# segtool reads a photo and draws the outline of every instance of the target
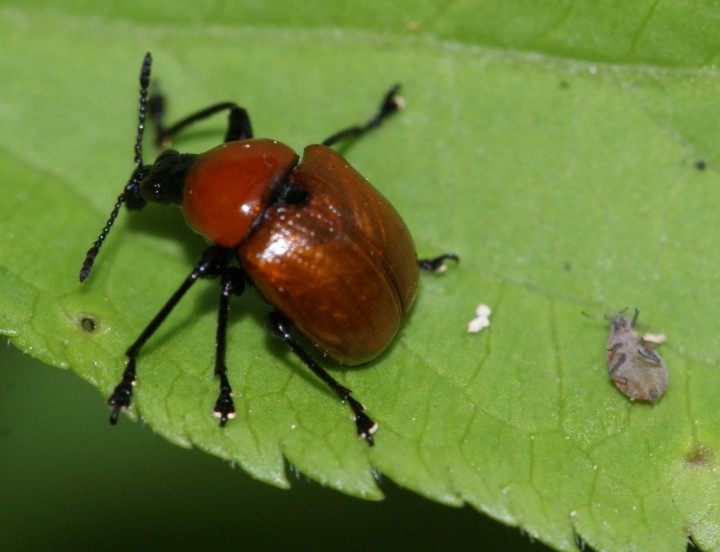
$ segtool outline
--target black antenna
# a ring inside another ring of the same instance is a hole
[[[123,191],[118,197],[113,209],[97,239],[88,251],[79,274],[79,279],[82,284],[89,276],[96,257],[116,218],[123,203],[127,201],[135,208],[141,207],[145,203],[139,196],[139,186],[143,176],[144,168],[142,156],[142,140],[144,134],[152,60],[151,55],[148,51],[144,58],[140,74],[140,93],[138,129],[134,149],[134,160],[135,168]]]

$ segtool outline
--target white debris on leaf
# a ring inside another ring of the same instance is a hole
[[[666,335],[661,333],[659,334],[647,333],[642,336],[643,340],[650,343],[659,345],[664,343],[667,339]]]
[[[490,326],[490,319],[491,311],[490,307],[484,304],[480,304],[476,310],[476,317],[469,322],[468,327],[468,333],[477,333],[485,328]]]

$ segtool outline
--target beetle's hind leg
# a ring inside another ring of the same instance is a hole
[[[459,256],[453,253],[446,253],[433,258],[427,259],[419,259],[418,262],[420,270],[439,272],[445,270],[444,262],[447,260],[451,260],[459,262]]]
[[[399,110],[403,105],[401,98],[397,95],[400,88],[400,84],[396,84],[386,93],[377,112],[364,124],[356,125],[345,128],[335,133],[323,141],[322,144],[329,147],[334,145],[341,141],[351,139],[356,139],[368,131],[377,127],[388,117]]]
[[[268,325],[273,332],[280,337],[296,356],[336,394],[343,402],[347,402],[353,412],[358,435],[367,441],[371,447],[374,443],[373,434],[378,426],[365,412],[365,407],[351,396],[351,390],[341,385],[320,366],[291,334],[291,324],[283,315],[277,312],[272,312],[267,315]]]

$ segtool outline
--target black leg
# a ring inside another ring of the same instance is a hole
[[[336,394],[343,402],[347,402],[355,415],[355,421],[358,435],[367,441],[370,446],[374,445],[373,434],[377,428],[377,424],[365,414],[365,407],[351,396],[351,390],[341,385],[334,379],[320,366],[314,360],[291,334],[291,324],[284,316],[277,312],[270,312],[267,317],[268,323],[271,330],[280,337],[296,356]]]
[[[148,108],[156,130],[155,142],[157,146],[166,146],[174,136],[187,127],[222,111],[228,110],[228,125],[224,141],[229,142],[253,137],[252,127],[247,111],[233,102],[224,102],[216,104],[192,114],[182,119],[169,127],[165,127],[165,120],[166,100],[164,95],[156,92],[149,99]]]
[[[608,374],[612,376],[617,373],[621,366],[625,364],[627,357],[626,353],[620,352],[617,356],[617,358],[613,365],[609,368]],[[619,348],[623,345],[617,343],[617,348]]]
[[[232,390],[227,377],[227,368],[225,363],[227,336],[227,323],[230,306],[231,295],[240,295],[244,291],[245,283],[245,275],[238,267],[228,267],[222,274],[221,291],[216,340],[216,351],[215,374],[220,378],[220,392],[213,412],[220,420],[220,426],[224,427],[228,419],[235,418],[235,410],[232,395]]]
[[[379,109],[365,124],[352,126],[341,130],[335,133],[323,141],[322,144],[329,147],[334,145],[342,140],[353,139],[357,138],[366,132],[377,127],[389,116],[394,113],[402,106],[401,101],[397,96],[400,86],[399,83],[390,89],[384,97]]]
[[[459,258],[458,255],[452,253],[448,253],[429,259],[418,259],[419,266],[421,270],[430,271],[441,271],[445,269],[444,261],[451,260],[459,262]]]
[[[573,527],[573,535],[574,543],[577,549],[581,552],[595,552],[595,549],[585,542],[575,530]]]
[[[127,350],[125,354],[129,359],[120,383],[115,388],[107,403],[113,408],[110,418],[111,424],[116,424],[120,410],[130,406],[133,388],[136,377],[136,361],[142,347],[155,332],[198,278],[210,278],[222,273],[231,258],[231,251],[213,245],[206,250],[189,275],[147,326],[136,340]]]

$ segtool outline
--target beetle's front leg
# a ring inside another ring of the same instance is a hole
[[[165,320],[192,285],[200,278],[212,278],[223,272],[232,255],[227,249],[216,246],[212,246],[205,250],[201,258],[180,286],[126,351],[128,362],[120,382],[115,388],[107,403],[113,407],[110,419],[111,424],[116,425],[121,408],[126,410],[131,404],[133,389],[136,378],[136,362],[142,348]]]
[[[227,377],[227,369],[225,361],[227,338],[227,323],[230,307],[230,300],[233,295],[241,295],[245,287],[245,275],[238,267],[228,267],[221,275],[221,289],[216,340],[215,374],[220,378],[220,391],[214,410],[215,416],[219,418],[221,427],[225,426],[227,420],[235,417],[235,410],[232,395],[232,390]]]

